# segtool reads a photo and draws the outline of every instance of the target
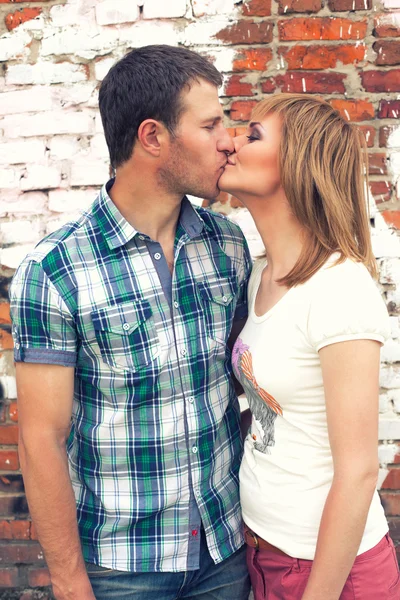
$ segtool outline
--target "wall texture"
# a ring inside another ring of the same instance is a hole
[[[374,249],[380,264],[380,284],[391,315],[393,337],[382,351],[382,383],[380,428],[381,492],[400,558],[400,237],[400,0],[125,0],[44,0],[38,1],[0,0],[0,139],[0,227],[2,242],[0,265],[0,598],[49,598],[47,571],[25,500],[17,453],[17,406],[7,294],[8,283],[15,267],[35,242],[89,204],[109,174],[108,158],[97,108],[98,85],[113,62],[131,48],[151,43],[182,44],[209,56],[225,76],[221,99],[232,134],[242,129],[255,102],[267,94],[282,91],[308,92],[323,95],[347,117],[359,124],[365,134],[370,153],[371,200]],[[249,215],[236,200],[222,194],[212,206],[241,223],[254,250],[259,242]]]

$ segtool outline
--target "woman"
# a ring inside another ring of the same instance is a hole
[[[361,144],[362,135],[326,102],[309,95],[279,94],[257,104],[247,134],[235,139],[235,150],[218,185],[241,200],[251,213],[264,244],[266,256],[256,261],[249,285],[249,318],[233,350],[234,371],[245,390],[253,416],[240,473],[242,506],[248,547],[248,563],[256,600],[392,600],[400,598],[400,578],[395,553],[376,488],[378,470],[377,443],[380,347],[388,333],[388,313],[372,278],[377,272],[371,248],[365,193],[365,166]]]

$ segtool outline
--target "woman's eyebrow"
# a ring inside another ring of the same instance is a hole
[[[251,128],[257,125],[260,125],[260,122],[250,122],[249,125],[250,129]]]

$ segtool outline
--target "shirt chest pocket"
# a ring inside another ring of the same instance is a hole
[[[204,316],[207,335],[216,341],[225,344],[229,336],[232,324],[236,302],[236,297],[238,288],[236,278],[219,278],[214,280],[208,280],[197,284],[199,293],[204,309]]]
[[[135,372],[152,364],[154,360],[160,353],[160,344],[149,302],[145,301],[127,302],[95,311],[91,315],[96,337],[103,360],[112,367],[119,368]]]

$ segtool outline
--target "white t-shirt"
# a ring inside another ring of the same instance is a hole
[[[235,374],[243,385],[253,417],[251,428],[245,441],[244,456],[240,472],[242,512],[245,523],[261,537],[293,557],[313,560],[322,512],[333,478],[333,464],[328,436],[323,381],[318,351],[324,346],[345,340],[370,339],[383,343],[389,332],[389,320],[387,310],[376,286],[364,265],[348,260],[335,266],[336,254],[317,273],[304,284],[292,288],[264,316],[255,316],[254,304],[266,258],[255,262],[249,285],[249,318],[234,347],[232,357]],[[374,547],[389,530],[377,491],[375,491],[358,554]]]

